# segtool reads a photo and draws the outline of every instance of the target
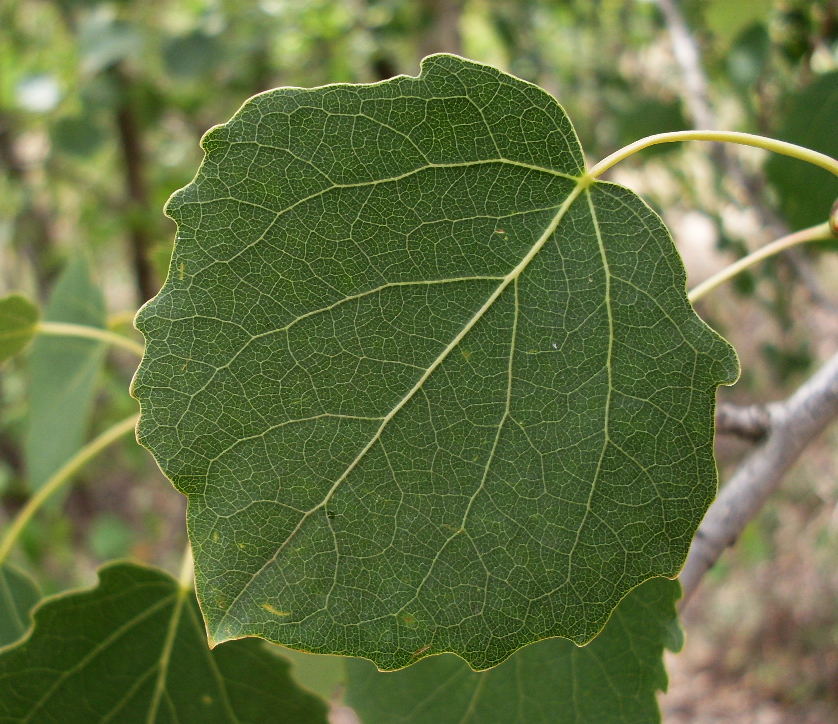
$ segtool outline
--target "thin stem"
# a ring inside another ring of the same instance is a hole
[[[695,287],[688,294],[689,302],[694,303],[710,291],[714,289],[744,270],[769,257],[777,254],[796,245],[807,242],[831,238],[831,230],[828,221],[824,223],[798,231],[783,237],[768,244],[728,266]]]
[[[191,544],[187,541],[186,547],[183,555],[180,572],[178,580],[181,590],[186,591],[191,591],[194,586],[194,567],[192,549]]]
[[[0,566],[5,561],[20,534],[35,514],[51,496],[67,483],[76,472],[100,452],[122,436],[135,428],[140,415],[135,414],[110,427],[82,448],[59,469],[46,482],[27,502],[14,519],[0,542]]]
[[[612,166],[639,151],[651,146],[664,143],[686,141],[707,141],[724,142],[756,147],[809,162],[827,170],[838,176],[838,161],[824,154],[789,143],[752,134],[737,132],[705,130],[693,130],[656,134],[637,141],[617,151],[596,164],[586,175],[591,180],[596,179]]]
[[[105,329],[91,326],[68,323],[44,321],[39,321],[35,328],[36,333],[55,336],[68,336],[92,339],[108,343],[130,351],[141,358],[144,353],[143,346],[128,338]]]

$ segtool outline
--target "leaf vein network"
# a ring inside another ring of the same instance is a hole
[[[552,236],[574,202],[585,189],[582,184],[577,184],[568,195],[544,231],[521,261],[505,276],[480,308],[431,364],[426,371],[404,396],[383,419],[377,430],[327,492],[322,501],[305,513],[297,524],[269,558],[256,570],[240,588],[234,599],[226,606],[218,626],[221,628],[237,603],[246,593],[255,580],[275,561],[288,544],[294,538],[311,515],[325,506],[348,476],[378,441],[387,425],[412,398],[425,382],[459,344],[506,289],[513,283],[517,289],[517,280],[533,259]],[[512,381],[511,360],[509,366],[509,386]],[[499,424],[495,444],[500,434],[501,423]],[[610,288],[606,284],[606,294],[610,294]],[[605,256],[600,237],[601,253]],[[508,387],[507,400],[512,391]],[[591,207],[590,194],[586,192]],[[580,534],[585,521],[579,527]],[[610,367],[610,349],[609,345],[609,371]],[[516,321],[517,317],[517,302],[516,298]],[[591,492],[593,496],[594,481]],[[613,337],[613,322],[611,329]]]

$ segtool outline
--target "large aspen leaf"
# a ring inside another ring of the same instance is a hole
[[[653,576],[676,576],[717,484],[712,448],[715,386],[735,380],[738,367],[733,350],[697,317],[686,300],[684,271],[667,229],[644,202],[626,188],[589,179],[575,132],[558,103],[542,90],[492,68],[440,54],[424,60],[421,74],[373,85],[274,90],[252,98],[229,123],[212,129],[203,140],[206,157],[194,181],[172,197],[167,210],[179,228],[166,286],[136,317],[148,348],[132,388],[141,405],[139,438],[188,501],[188,524],[195,555],[198,595],[212,641],[255,635],[301,650],[367,657],[383,669],[398,669],[431,654],[451,650],[478,670],[498,664],[524,644],[559,635],[582,645],[596,635],[626,592]]]

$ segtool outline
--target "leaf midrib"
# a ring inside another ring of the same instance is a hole
[[[461,330],[437,357],[413,386],[383,419],[376,432],[330,488],[321,502],[307,511],[272,556],[265,561],[251,576],[227,607],[211,634],[212,645],[228,639],[219,639],[213,633],[221,631],[236,604],[265,569],[275,561],[285,548],[294,538],[308,519],[317,511],[324,508],[343,482],[380,438],[387,425],[411,399],[433,373],[459,344],[512,282],[516,281],[551,237],[574,202],[588,186],[579,179],[574,179],[578,181],[539,238],[519,263],[506,275],[502,277],[497,287]]]

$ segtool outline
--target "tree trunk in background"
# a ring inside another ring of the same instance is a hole
[[[149,191],[140,125],[135,108],[130,79],[117,68],[116,75],[121,85],[123,98],[116,114],[116,124],[123,157],[128,211],[128,227],[131,257],[140,305],[151,298],[157,293],[158,287],[150,257],[152,238],[149,227]]]
[[[13,237],[15,245],[24,255],[28,257],[33,269],[40,299],[45,300],[51,285],[59,269],[54,250],[53,220],[49,208],[41,200],[39,192],[28,168],[18,154],[11,120],[5,113],[0,113],[0,167],[5,166],[7,176],[13,185],[17,185],[21,193],[21,203],[13,224]]]
[[[419,49],[422,57],[436,53],[450,53],[462,55],[462,47],[460,29],[460,20],[465,0],[421,0],[427,18],[419,44]]]

